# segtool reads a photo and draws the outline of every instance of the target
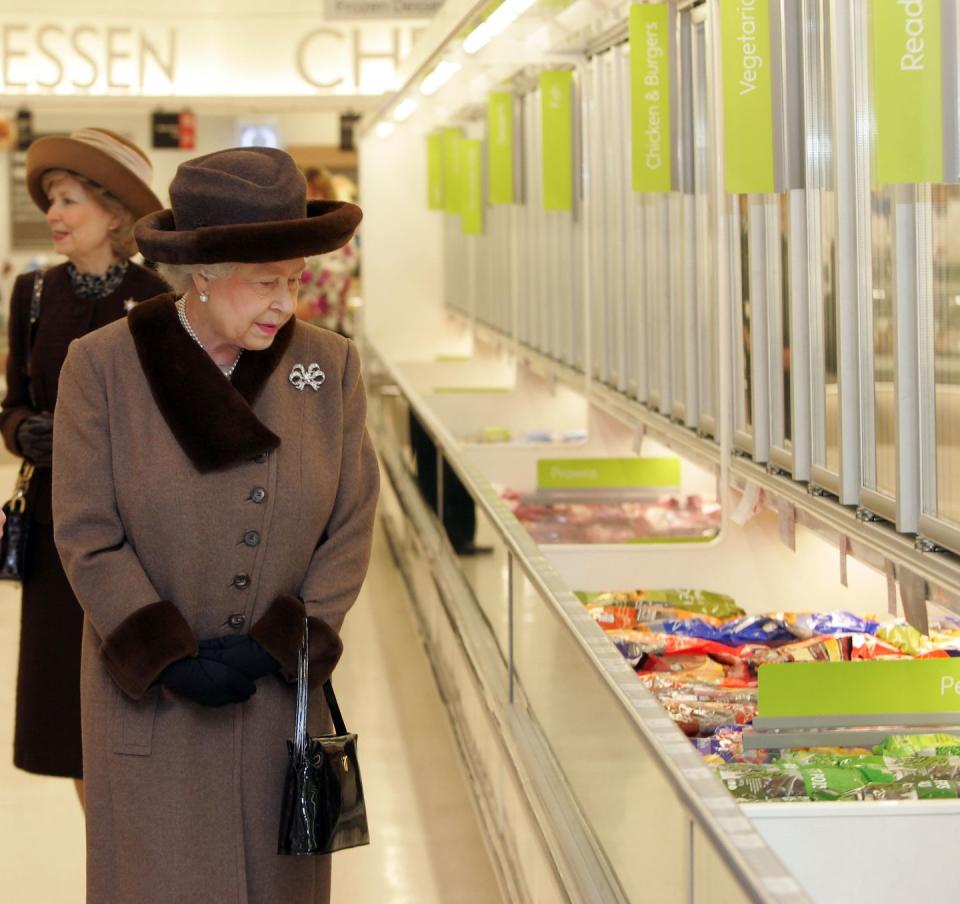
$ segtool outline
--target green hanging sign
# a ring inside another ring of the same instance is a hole
[[[464,235],[482,235],[484,231],[483,164],[483,141],[462,139],[460,143],[462,163],[461,204],[462,222],[462,230]]]
[[[954,713],[960,710],[960,658],[918,660],[883,660],[860,662],[800,662],[762,665],[759,670],[758,713],[763,719],[844,716],[876,716],[907,713]]]
[[[461,212],[461,192],[462,170],[460,144],[463,139],[461,128],[449,127],[443,130],[443,163],[444,209],[447,213],[457,214]]]
[[[513,119],[514,99],[512,93],[494,93],[489,97],[488,106],[487,134],[490,205],[508,205],[514,203],[514,152]]]
[[[537,462],[537,489],[591,489],[674,488],[680,486],[681,476],[680,459],[673,457],[656,458],[604,458],[582,459],[576,458],[542,459]]]
[[[725,188],[728,193],[737,194],[774,192],[775,186],[772,87],[773,63],[771,55],[769,0],[725,0],[718,5],[720,16],[720,35],[723,81],[723,109],[725,176]]]
[[[630,8],[629,34],[631,69],[632,159],[632,188],[638,192],[670,192],[672,183],[669,57],[670,40],[669,25],[669,8],[666,3],[634,4]]]
[[[434,132],[427,136],[427,172],[428,194],[428,208],[432,210],[441,210],[445,209],[444,186],[443,134],[439,132]]]
[[[542,156],[543,202],[545,211],[571,211],[573,207],[573,174],[572,95],[573,73],[569,70],[554,70],[541,73],[539,83],[541,98],[542,130]]]
[[[939,183],[944,179],[941,38],[941,0],[871,0],[871,20],[876,132],[875,149],[875,184],[880,185],[903,183]]]

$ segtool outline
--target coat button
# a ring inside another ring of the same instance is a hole
[[[240,613],[236,613],[229,616],[227,622],[229,626],[234,629],[238,629],[242,628],[246,621],[246,617]]]
[[[252,460],[255,462],[260,464],[265,463],[268,459],[268,453],[260,453]]]
[[[260,534],[254,530],[249,530],[244,533],[243,542],[249,547],[255,547],[259,545],[260,541]]]
[[[245,573],[241,573],[234,576],[233,581],[233,586],[238,589],[244,589],[248,587],[250,583],[250,576]]]
[[[251,492],[250,499],[257,504],[261,504],[266,499],[267,493],[263,487],[255,487]]]

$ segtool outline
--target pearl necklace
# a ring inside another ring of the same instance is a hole
[[[205,350],[201,341],[190,324],[185,311],[185,301],[183,297],[176,301],[176,306],[180,322],[187,333],[201,348]],[[227,366],[218,365],[226,377],[231,377],[237,366],[242,355],[243,349],[241,349],[231,365]]]

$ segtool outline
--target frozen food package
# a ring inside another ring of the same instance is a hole
[[[850,637],[841,636],[820,636],[807,640],[785,645],[780,648],[780,652],[789,656],[792,661],[849,661],[851,648]]]
[[[958,782],[947,780],[921,780],[915,782],[907,781],[884,784],[870,783],[855,791],[843,796],[841,800],[913,800],[958,799]]]
[[[809,639],[816,636],[848,633],[873,634],[879,625],[873,616],[858,616],[845,611],[823,612],[792,612],[772,614],[772,617],[782,621],[799,639]]]
[[[897,622],[878,626],[876,633],[877,637],[893,645],[908,655],[915,656],[925,650],[929,643],[929,639],[914,627],[904,622]]]
[[[625,629],[634,629],[638,622],[636,606],[604,606],[590,605],[586,607],[588,612],[603,630]]]
[[[912,735],[891,735],[875,748],[874,752],[893,757],[938,756],[955,756],[960,755],[960,736],[938,733]]]
[[[849,634],[851,644],[850,657],[853,661],[881,659],[904,658],[908,656],[897,647],[872,634]]]
[[[671,622],[665,623],[664,630],[668,633],[696,636],[729,646],[736,647],[750,643],[760,643],[772,646],[794,642],[796,637],[781,622],[763,615],[744,616],[715,627],[699,619]]]
[[[672,698],[660,698],[660,703],[671,717],[688,736],[710,736],[720,727],[729,724],[748,724],[756,714],[756,707],[750,704],[730,704],[712,701],[694,701]]]
[[[822,752],[816,749],[787,749],[781,751],[775,762],[787,765],[802,766],[837,766],[839,759],[835,753]]]
[[[674,590],[646,590],[640,591],[643,601],[650,603],[657,602],[672,606],[677,608],[718,618],[730,618],[746,615],[733,598],[727,595],[703,590],[676,589]]]
[[[744,802],[777,800],[782,801],[804,801],[808,800],[804,779],[799,770],[795,768],[778,766],[771,764],[742,764],[732,763],[716,768],[717,775],[734,797],[738,800]]]
[[[598,592],[577,591],[576,595],[587,605],[624,605],[631,604],[654,607],[660,606],[720,619],[726,619],[745,615],[744,611],[738,607],[732,597],[707,591],[683,589],[675,590],[635,590],[602,591]]]
[[[867,781],[860,769],[847,768],[825,765],[799,766],[808,797],[812,800],[839,800],[845,795],[864,787]]]

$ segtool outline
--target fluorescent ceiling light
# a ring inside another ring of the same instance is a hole
[[[382,122],[377,125],[375,132],[376,136],[382,139],[389,137],[395,131],[395,125],[390,122]]]
[[[424,96],[429,96],[435,93],[453,77],[461,68],[461,64],[450,61],[441,61],[434,69],[423,81],[420,86],[420,91]]]
[[[463,42],[463,50],[469,54],[474,54],[487,44],[492,38],[502,33],[521,15],[533,5],[534,0],[505,0],[488,18],[474,29]]]
[[[401,122],[407,119],[417,108],[417,102],[411,98],[407,98],[400,102],[395,108],[393,112],[393,117],[396,121]]]

